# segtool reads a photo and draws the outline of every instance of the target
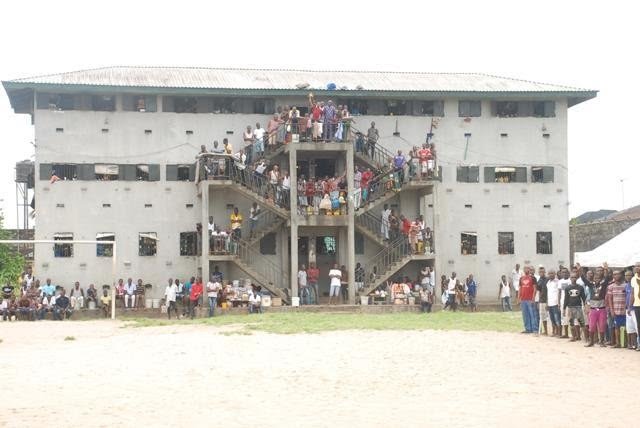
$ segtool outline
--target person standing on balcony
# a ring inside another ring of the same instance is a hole
[[[362,172],[360,167],[356,167],[356,170],[354,176],[354,188],[353,193],[354,207],[357,211],[359,209],[361,201],[361,190],[362,176]]]
[[[323,127],[322,120],[323,116],[324,104],[315,101],[311,107],[312,131],[312,137],[314,142],[317,142],[322,136]]]
[[[404,171],[406,160],[401,150],[398,150],[397,155],[393,159],[393,165],[395,177],[396,190],[400,190],[404,182]]]
[[[260,214],[260,209],[257,203],[258,202],[253,202],[253,203],[250,209],[250,230],[249,239],[252,239],[254,236],[259,214]]]
[[[389,218],[391,214],[391,210],[389,208],[388,204],[384,204],[384,205],[381,217],[381,234],[383,238],[383,240],[389,240]]]
[[[261,127],[260,123],[256,123],[256,127],[253,132],[254,142],[254,149],[253,151],[256,157],[261,157],[264,155],[264,140],[265,130]]]
[[[234,207],[233,213],[230,216],[230,220],[232,232],[232,236],[233,240],[238,241],[241,237],[241,228],[243,220],[242,214],[239,213],[238,207]]]
[[[277,135],[278,129],[282,122],[280,120],[278,114],[274,114],[268,123],[267,127],[268,137],[268,149],[271,151],[275,149],[277,142]]]
[[[420,174],[422,179],[426,178],[428,174],[429,169],[428,168],[428,161],[431,154],[428,144],[424,143],[419,151],[418,149],[418,154],[420,165]]]
[[[333,138],[335,131],[335,127],[336,109],[332,101],[329,99],[327,106],[325,106],[323,110],[324,128],[324,132],[323,139],[328,142]]]
[[[396,214],[393,208],[388,216],[388,220],[389,236],[392,241],[395,241],[400,235],[400,221]]]
[[[370,168],[366,168],[366,169],[362,174],[361,182],[362,198],[361,204],[366,204],[368,200],[369,190],[370,184],[373,177],[373,173]]]
[[[284,171],[281,181],[282,195],[281,206],[288,210],[290,201],[291,183],[291,178],[288,171]]]
[[[367,134],[367,142],[371,154],[370,155],[371,158],[374,158],[375,151],[375,147],[379,139],[379,132],[377,128],[375,128],[375,122],[371,122],[371,127],[368,129]]]
[[[224,154],[231,155],[233,154],[233,148],[231,142],[230,144],[227,138],[224,138],[223,141]]]
[[[253,131],[250,125],[247,125],[246,129],[243,133],[243,139],[244,147],[251,147],[253,144],[255,140]],[[255,150],[253,152],[255,155]]]

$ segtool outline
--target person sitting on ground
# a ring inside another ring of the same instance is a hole
[[[90,284],[89,288],[87,289],[86,298],[87,302],[87,306],[89,306],[89,302],[94,302],[96,308],[99,307],[98,302],[98,290],[96,289],[94,284]]]
[[[70,301],[68,297],[66,297],[64,287],[60,291],[60,295],[56,297],[54,312],[54,318],[61,321],[67,318],[70,318],[73,312],[72,307],[71,309]]]
[[[128,278],[127,282],[124,287],[125,291],[124,299],[125,305],[125,309],[134,309],[135,307],[136,293],[135,295],[136,289],[136,285],[133,281],[132,278]]]
[[[249,313],[262,313],[261,290],[261,286],[256,286],[252,283],[252,289],[249,296],[249,301],[248,305]]]
[[[124,298],[125,293],[125,289],[124,282],[122,278],[120,278],[117,285],[116,286],[116,304],[117,304],[119,300],[123,308],[126,308]]]
[[[14,296],[13,295],[10,297],[3,297],[2,302],[0,305],[0,309],[2,316],[3,321],[12,321],[12,317],[17,317],[17,311],[18,307]]]
[[[84,290],[80,286],[80,282],[76,281],[73,288],[71,289],[69,297],[71,303],[71,307],[75,310],[82,309],[84,306]]]
[[[40,299],[36,309],[36,312],[38,320],[44,320],[48,312],[53,313],[54,309],[53,306],[55,303],[55,299],[52,295],[51,297],[45,294],[40,298]]]
[[[108,290],[107,289],[103,289],[103,294],[100,298],[100,302],[101,304],[100,306],[103,312],[104,318],[108,318],[110,313],[111,307],[111,297]]]
[[[23,320],[28,320],[32,321],[35,320],[34,313],[34,309],[32,306],[32,300],[25,294],[19,299],[18,304],[18,313]]]

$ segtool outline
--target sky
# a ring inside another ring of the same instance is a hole
[[[592,1],[570,2],[540,0],[525,2],[491,0],[427,2],[396,0],[392,2],[344,1],[327,8],[321,4],[287,3],[236,0],[232,2],[192,1],[169,2],[113,0],[103,3],[58,0],[21,2],[10,0],[3,4],[3,21],[0,27],[0,80],[115,65],[344,69],[441,72],[479,72],[598,90],[598,97],[569,109],[569,211],[571,218],[589,210],[623,208],[623,188],[625,208],[640,204],[640,171],[635,168],[640,159],[640,137],[637,133],[636,98],[640,99],[638,45],[640,30],[636,21],[639,7],[634,2],[614,0],[605,3]],[[32,157],[34,137],[29,115],[14,115],[4,89],[0,94],[0,142],[3,146],[0,168],[0,204],[8,227],[15,227],[15,162]]]

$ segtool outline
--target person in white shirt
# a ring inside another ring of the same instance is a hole
[[[252,239],[254,236],[255,232],[254,232],[257,224],[258,218],[258,216],[261,212],[260,208],[257,203],[258,202],[253,202],[253,203],[250,209],[249,214],[250,226],[249,239]]]
[[[262,313],[261,298],[261,286],[256,286],[252,284],[252,290],[249,296],[249,306],[248,304],[249,313]]]
[[[214,281],[210,280],[206,286],[207,295],[209,302],[209,317],[213,317],[215,312],[215,308],[217,305],[217,301],[218,293],[221,288],[221,284],[217,281],[216,277]]]
[[[333,268],[329,271],[330,285],[330,297],[329,302],[330,306],[334,302],[333,298],[335,297],[337,303],[340,294],[340,290],[342,273],[339,268],[337,263],[334,263]]]
[[[512,287],[514,288],[516,296],[516,300],[519,296],[519,283],[520,279],[523,274],[519,264],[516,264],[515,268],[511,273],[511,279],[510,277]]]
[[[285,209],[288,209],[290,201],[291,178],[288,171],[284,171],[283,174],[281,184],[282,191],[282,195],[280,203]]]
[[[561,292],[560,301],[560,308],[563,308],[565,296],[566,293],[564,292],[571,284],[570,278],[570,273],[567,268],[563,268],[558,271],[558,277],[559,287]],[[568,314],[565,314],[565,311],[561,310],[562,315],[561,318],[561,324],[563,331],[562,338],[569,338],[569,319]]]
[[[297,276],[298,280],[299,294],[301,297],[301,304],[310,304],[310,291],[307,284],[307,277],[306,266],[302,263],[298,272]]]
[[[354,207],[357,211],[360,207],[361,203],[361,197],[362,191],[361,187],[362,173],[361,168],[357,166],[354,176],[354,186],[353,195],[354,203]]]
[[[547,292],[547,308],[552,326],[552,337],[561,337],[561,322],[560,299],[561,290],[558,278],[557,278],[555,269],[550,269],[547,275],[548,280],[546,284]]]
[[[389,240],[389,217],[391,213],[391,211],[388,206],[388,204],[384,204],[384,205],[381,217],[381,234],[384,240]]]
[[[256,127],[253,132],[254,142],[254,152],[255,156],[260,157],[264,156],[264,141],[265,129],[261,128],[260,123],[256,123]]]
[[[507,280],[506,275],[502,275],[501,280],[499,286],[499,292],[498,296],[501,301],[502,308],[503,312],[507,311],[512,311],[512,308],[510,300],[511,292],[511,283]]]
[[[131,309],[135,307],[135,303],[136,295],[135,296],[136,288],[136,284],[132,282],[132,278],[128,278],[127,282],[125,285],[125,293],[124,297],[125,303],[125,309]],[[129,306],[129,300],[132,303]]]
[[[447,301],[444,308],[451,307],[452,311],[456,311],[457,307],[456,298],[456,290],[458,286],[459,282],[456,277],[456,273],[452,271],[452,274],[447,283]]]
[[[171,310],[173,309],[175,312],[176,318],[179,318],[176,301],[178,292],[178,287],[177,283],[170,278],[164,294],[165,298],[165,304],[167,308],[168,319],[171,319]]]

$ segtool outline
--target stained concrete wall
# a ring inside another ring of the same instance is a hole
[[[212,140],[228,137],[236,149],[241,145],[246,124],[267,123],[270,115],[109,112],[35,110],[37,177],[35,191],[38,208],[36,239],[47,239],[57,232],[73,232],[76,239],[94,239],[97,232],[115,232],[119,247],[118,276],[141,277],[150,282],[163,284],[169,276],[190,277],[200,264],[195,258],[179,256],[178,232],[192,230],[195,223],[202,220],[202,210],[194,183],[165,182],[165,165],[192,162],[201,144],[211,147]],[[567,100],[556,100],[556,118],[499,118],[491,116],[489,99],[482,100],[482,116],[467,121],[457,116],[457,99],[445,99],[445,114],[434,131],[439,163],[443,170],[442,184],[436,184],[436,192],[421,203],[415,196],[401,194],[399,210],[411,216],[424,211],[428,222],[434,225],[437,254],[436,275],[456,270],[460,277],[473,272],[480,282],[480,299],[495,298],[494,282],[517,263],[553,264],[569,262],[569,237],[567,203]],[[161,163],[160,182],[59,182],[52,185],[39,179],[39,163]],[[50,276],[63,285],[78,279],[84,282],[110,282],[110,261],[95,257],[95,247],[77,248],[72,259],[53,258],[52,248],[44,246],[36,250],[35,270],[41,277]],[[393,151],[409,149],[424,142],[432,118],[412,116],[360,116],[355,118],[355,127],[365,131],[374,120],[381,135],[380,144]],[[528,183],[524,184],[483,183],[483,166],[555,166],[555,183],[541,184]],[[157,257],[137,257],[137,233],[156,230],[160,238]],[[458,183],[455,178],[457,165],[478,165],[481,171],[480,183]],[[515,255],[497,255],[497,231],[513,231],[515,235]],[[536,231],[551,231],[553,235],[553,255],[536,255],[535,236]],[[478,254],[462,256],[460,249],[460,232],[478,232]],[[227,217],[226,200],[211,200],[209,210],[217,217]],[[367,260],[378,248],[368,242],[365,256],[357,256],[357,262]],[[242,205],[248,212],[248,202],[228,193],[222,198]],[[276,104],[305,104],[305,97],[292,100],[276,100]],[[103,203],[111,203],[111,210],[101,208]],[[144,208],[144,203],[152,203],[153,209]],[[195,204],[191,210],[184,208],[187,203]],[[411,265],[406,274],[418,269]],[[130,267],[124,267],[124,260],[131,262]],[[435,212],[429,217],[431,203]],[[466,132],[471,134],[467,145]]]

